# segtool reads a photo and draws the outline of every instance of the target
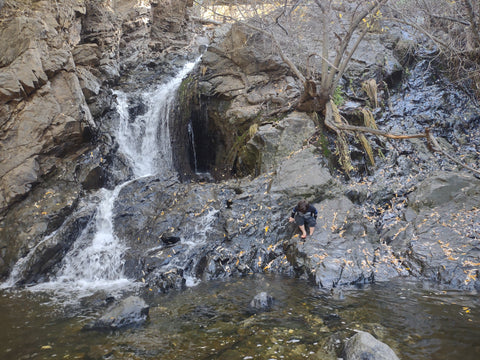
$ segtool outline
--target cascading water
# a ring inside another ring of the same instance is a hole
[[[197,173],[198,171],[197,155],[196,152],[195,136],[192,123],[191,120],[188,124],[188,128],[187,128],[191,146],[193,158],[194,166],[194,172]]]
[[[159,86],[152,91],[148,91],[141,94],[142,103],[149,109],[144,114],[139,116],[132,123],[128,111],[128,95],[117,90],[118,111],[120,116],[120,123],[115,136],[119,145],[119,151],[127,157],[133,170],[135,178],[172,171],[172,151],[169,126],[170,112],[176,96],[176,92],[184,77],[193,69],[197,61],[185,65],[177,75],[167,83]]]
[[[197,61],[186,64],[176,76],[168,82],[149,91],[145,91],[140,94],[141,100],[148,110],[143,114],[131,120],[128,109],[128,94],[116,90],[117,101],[118,123],[114,125],[115,131],[113,135],[118,143],[118,153],[124,156],[128,161],[133,173],[133,179],[123,183],[112,190],[101,189],[96,195],[99,199],[95,217],[86,227],[63,260],[60,269],[50,282],[43,283],[30,288],[36,290],[76,291],[80,297],[101,289],[108,289],[121,288],[132,283],[123,275],[123,263],[122,256],[126,248],[116,236],[113,221],[113,212],[116,200],[122,188],[129,183],[138,179],[149,175],[169,173],[173,171],[172,160],[172,151],[169,127],[169,115],[175,99],[176,92],[183,79],[196,65]],[[17,282],[13,277],[21,271],[14,268],[11,278],[6,282],[12,286]],[[18,266],[25,266],[26,261],[19,261]]]

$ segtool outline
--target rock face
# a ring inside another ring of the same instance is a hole
[[[419,189],[410,196],[411,208],[405,215],[405,221],[398,225],[406,228],[410,227],[413,234],[407,253],[407,259],[413,273],[456,287],[478,288],[479,232],[480,213],[477,206],[480,193],[480,180],[470,175],[445,172],[440,172],[434,174],[419,185]]]
[[[10,1],[2,7],[0,37],[0,278],[4,277],[18,258],[23,256],[46,236],[56,230],[74,209],[83,191],[96,189],[103,185],[106,160],[114,145],[110,139],[102,137],[102,122],[100,117],[110,109],[112,100],[108,87],[117,82],[123,72],[155,58],[162,59],[162,52],[176,40],[177,47],[188,40],[185,32],[187,0],[175,1],[116,1],[113,6],[107,1],[69,0],[63,2],[41,1],[28,5],[20,1]],[[68,250],[69,244],[55,244],[64,251]],[[100,138],[103,143],[96,143]]]
[[[345,343],[345,360],[399,360],[397,356],[389,346],[379,341],[367,332],[360,331],[351,338]]]
[[[259,150],[255,140],[250,144],[250,149],[245,149],[243,154],[240,154],[246,144],[252,139],[256,132],[251,130],[252,125],[261,125],[262,119],[267,118],[278,110],[294,100],[300,94],[299,85],[289,73],[288,67],[281,61],[280,57],[271,52],[268,39],[261,33],[254,33],[246,27],[241,25],[235,25],[230,28],[221,27],[217,29],[213,37],[214,41],[208,48],[202,59],[201,68],[203,72],[198,86],[198,90],[203,101],[209,104],[206,116],[216,138],[216,167],[225,165],[227,169],[232,169],[242,175],[254,173],[258,154],[251,153]],[[309,124],[311,119],[304,119]],[[297,114],[297,119],[303,116]]]
[[[313,120],[303,113],[291,114],[287,116],[285,112],[294,109],[303,90],[303,86],[275,50],[269,37],[244,25],[235,24],[229,28],[221,26],[212,34],[212,41],[202,59],[197,92],[205,106],[203,123],[209,128],[214,144],[213,148],[217,155],[212,167],[224,167],[240,176],[255,175],[274,169],[278,162],[275,157],[281,158],[289,148],[290,144],[298,140],[307,141],[315,131],[309,127]],[[383,41],[380,34],[370,33],[355,52],[345,77],[350,83],[350,89],[354,84],[357,92],[362,92],[361,83],[366,80],[374,79],[378,82],[398,80],[403,70],[394,55],[395,44],[400,39],[393,37]],[[321,44],[307,37],[297,43],[292,41],[284,46],[285,53],[301,68],[308,68],[305,54],[322,53]],[[282,43],[285,33],[277,34]],[[312,29],[316,28],[319,24],[312,24]]]
[[[315,133],[315,125],[312,119],[306,113],[293,112],[282,119],[274,122],[259,126],[256,132],[239,153],[239,157],[237,161],[237,168],[241,173],[250,174],[260,174],[274,171],[282,160],[300,149]],[[308,168],[308,163],[304,165]]]

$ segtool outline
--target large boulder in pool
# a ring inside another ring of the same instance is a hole
[[[377,339],[367,332],[360,331],[348,340],[345,345],[344,356],[345,360],[400,360],[389,346]]]
[[[85,327],[84,330],[112,330],[120,328],[141,325],[146,321],[149,311],[149,307],[142,298],[131,296],[108,308],[106,313],[96,320]]]
[[[274,303],[274,298],[265,292],[260,292],[252,299],[249,305],[250,309],[253,311],[270,311]]]

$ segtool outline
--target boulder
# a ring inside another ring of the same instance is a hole
[[[473,194],[480,184],[479,180],[466,173],[438,172],[440,173],[433,174],[419,185],[417,190],[409,197],[410,206],[415,209],[435,208],[443,205],[451,201],[455,202],[460,197],[464,197],[469,194]]]
[[[394,352],[388,345],[374,338],[370,333],[359,331],[345,343],[344,356],[345,360],[399,360],[398,356]]]
[[[77,66],[95,67],[99,66],[101,54],[100,49],[97,44],[93,43],[88,43],[82,44],[77,45],[73,50],[72,48],[72,53],[74,61]]]
[[[399,276],[408,274],[388,247],[378,242],[378,237],[375,227],[362,215],[362,208],[353,204],[348,198],[339,194],[312,204],[318,209],[318,216],[314,234],[301,241],[298,240],[298,234],[289,241],[290,246],[287,251],[290,260],[296,268],[298,273],[312,280],[319,286],[326,289],[331,289],[340,286],[369,283],[376,281],[384,281]],[[296,225],[291,225],[295,227],[295,232],[298,231]]]
[[[136,296],[131,296],[112,306],[99,318],[93,322],[85,326],[83,330],[114,330],[126,327],[137,326],[141,325],[148,319],[149,307],[143,299]]]
[[[249,305],[250,309],[256,311],[269,311],[272,307],[274,303],[274,298],[270,295],[265,292],[260,292],[252,299]]]
[[[293,202],[298,201],[302,198],[311,199],[323,198],[331,195],[337,193],[340,187],[339,182],[332,177],[328,169],[322,165],[320,158],[313,147],[308,147],[294,153],[281,162],[276,171],[276,175],[271,184],[271,191],[275,193],[281,193],[291,199]]]
[[[281,161],[288,156],[301,149],[306,142],[315,132],[315,125],[312,119],[307,114],[298,112],[293,112],[283,119],[276,122],[269,123],[258,127],[258,131],[255,134],[247,143],[244,149],[240,154],[238,159],[239,165],[237,166],[242,168],[244,173],[256,174],[269,172],[275,170]]]

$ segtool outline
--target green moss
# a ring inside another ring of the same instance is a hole
[[[342,86],[337,86],[332,96],[332,99],[335,105],[340,106],[345,102],[344,97],[343,91],[341,87]]]
[[[178,90],[179,98],[182,99],[186,98],[187,96],[191,91],[195,80],[193,76],[187,76],[182,82]]]
[[[328,146],[328,140],[324,134],[325,133],[321,132],[319,142],[320,140],[320,146],[322,154],[328,159],[330,158],[331,154],[331,152]]]

